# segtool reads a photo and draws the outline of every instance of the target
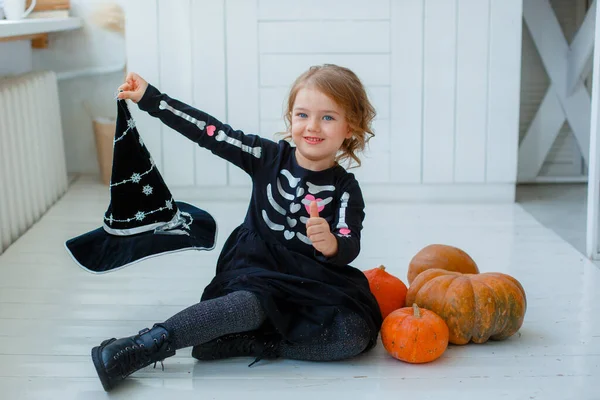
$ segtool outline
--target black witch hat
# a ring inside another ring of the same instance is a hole
[[[209,213],[185,202],[175,201],[144,144],[138,132],[125,100],[117,100],[117,110],[116,131],[113,146],[113,162],[110,189],[111,200],[104,216],[103,226],[94,230],[69,240],[65,244],[68,251],[81,267],[93,273],[102,273],[116,270],[153,256],[185,250],[213,250],[216,239],[216,222]]]

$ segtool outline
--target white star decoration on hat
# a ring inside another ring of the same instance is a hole
[[[132,174],[131,178],[124,180],[120,182],[112,183],[112,181],[110,185],[111,187],[125,184],[131,182],[135,183],[139,183],[141,180],[141,178],[151,172],[155,167],[155,163],[151,160],[151,168],[146,171],[142,173],[136,173]]]
[[[153,188],[149,185],[145,185],[143,188],[143,193],[148,196],[152,194],[153,192]]]
[[[116,222],[119,223],[127,223],[135,220],[139,221],[143,221],[146,217],[164,210],[173,210],[176,206],[172,197],[171,199],[165,200],[164,206],[158,208],[154,210],[144,211],[138,211],[131,217],[124,219],[115,219],[112,214],[107,218],[105,215],[104,220],[111,224]],[[150,166],[146,171],[140,172],[134,172],[129,179],[125,179],[119,182],[109,184],[112,187],[131,183],[135,184],[139,184],[145,176],[151,172],[157,166],[154,160],[149,154],[148,157]],[[135,128],[135,121],[133,118],[127,120],[127,128],[119,138],[115,140],[115,144],[124,138],[128,132]],[[142,193],[148,196],[156,195],[154,192],[153,186],[147,184],[142,187]],[[181,215],[185,215],[189,220],[188,222],[182,222],[183,228],[189,230],[193,219],[189,213],[181,213]],[[140,145],[144,146],[144,143],[140,135],[139,140]],[[182,233],[189,235],[186,231]]]
[[[115,144],[124,138],[131,129],[135,128],[135,122],[133,119],[129,119],[128,121],[127,119],[127,125],[128,127],[119,138],[115,137],[113,140],[114,145]]]
[[[147,216],[166,209],[172,210],[174,201],[172,197],[170,200],[165,200],[165,206],[154,210],[144,212],[139,210],[134,216],[134,217],[121,220],[114,219],[111,213],[110,218],[105,217],[104,219],[110,223],[115,222],[129,222],[135,219],[136,220],[141,221]],[[189,224],[185,225],[189,227]]]

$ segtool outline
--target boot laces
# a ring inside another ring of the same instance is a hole
[[[163,334],[159,339],[153,338],[155,350],[146,348],[143,344],[134,344],[123,349],[114,356],[120,368],[122,377],[124,378],[138,369],[150,364],[154,360],[154,368],[156,367],[156,363],[160,362],[164,372],[164,366],[163,362],[164,358],[164,354],[170,350],[169,343],[165,340],[167,336]]]
[[[276,358],[277,356],[277,349],[278,347],[276,343],[272,341],[267,341],[263,343],[263,347],[261,351],[252,363],[251,363],[247,366],[250,367],[258,362],[264,358]]]
[[[135,371],[139,366],[144,365],[150,361],[150,357],[143,344],[141,345],[134,344],[134,345],[126,347],[117,353],[114,357],[118,364],[121,372],[121,376],[125,377]]]

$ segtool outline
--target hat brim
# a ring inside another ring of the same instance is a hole
[[[119,236],[109,234],[101,227],[69,240],[65,243],[65,247],[76,263],[86,271],[97,274],[115,271],[154,256],[188,250],[212,250],[215,246],[217,234],[216,221],[209,213],[185,202],[175,201],[181,211],[189,213],[193,219],[188,235],[156,233],[152,230],[147,232],[129,236]]]

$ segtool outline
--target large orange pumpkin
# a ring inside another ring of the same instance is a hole
[[[418,274],[428,269],[435,268],[464,273],[479,273],[479,270],[474,260],[464,251],[456,247],[442,244],[431,244],[420,250],[410,261],[407,275],[407,279],[410,285]]]
[[[412,307],[406,307],[393,311],[383,322],[381,329],[381,340],[386,351],[394,358],[410,363],[424,363],[432,361],[440,357],[448,347],[449,332],[446,323],[437,315],[429,310],[421,309],[414,303]]]
[[[370,289],[377,301],[383,318],[384,319],[394,310],[404,307],[407,290],[406,285],[398,278],[393,275],[388,273],[383,265],[363,272],[368,279]]]
[[[523,322],[526,309],[526,297],[524,289],[516,279],[508,275],[499,273],[465,274],[439,269],[430,269],[419,274],[410,287],[408,291],[406,300],[407,304],[415,303],[436,313],[447,323],[450,332],[449,341],[454,344],[465,344],[471,341],[478,343],[483,343],[489,340],[503,340],[515,334],[520,328]]]

